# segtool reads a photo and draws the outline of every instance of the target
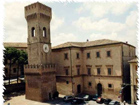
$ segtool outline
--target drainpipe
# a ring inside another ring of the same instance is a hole
[[[72,92],[74,95],[73,88],[73,82],[72,69],[72,56],[71,51],[71,47],[69,47],[70,53],[70,63],[71,71],[71,75],[72,87]]]

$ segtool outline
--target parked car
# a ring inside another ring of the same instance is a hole
[[[100,97],[98,97],[96,101],[96,102],[101,104],[104,103],[104,99]]]
[[[107,105],[113,100],[109,99],[105,99],[104,102],[105,105]]]
[[[84,101],[88,101],[92,99],[92,96],[90,95],[85,95],[83,98]]]
[[[71,104],[79,104],[84,103],[84,100],[80,98],[74,98],[71,102]]]
[[[64,96],[63,101],[65,102],[69,102],[73,100],[74,98],[74,96]]]
[[[94,96],[93,94],[92,100],[95,101],[96,101],[99,96],[96,94]]]
[[[112,101],[107,105],[120,105],[120,102],[116,101]]]

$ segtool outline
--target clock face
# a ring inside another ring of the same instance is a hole
[[[46,54],[47,53],[49,52],[49,48],[48,44],[44,44],[43,46],[43,50]]]

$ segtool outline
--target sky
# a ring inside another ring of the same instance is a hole
[[[84,42],[88,39],[90,41],[92,41],[100,39],[108,39],[121,41],[126,42],[126,41],[130,44],[134,46],[138,47],[137,42],[137,32],[138,28],[137,27],[138,11],[137,2],[131,2],[127,3],[121,2],[108,2],[104,3],[100,2],[83,2],[79,3],[75,2],[69,2],[71,3],[66,2],[62,3],[63,2],[40,2],[52,8],[51,32],[51,38],[52,46],[54,46],[67,42]],[[12,2],[6,3],[5,1],[4,7],[5,11],[4,18],[4,42],[27,42],[27,24],[26,20],[24,16],[24,6],[31,4],[33,2]]]

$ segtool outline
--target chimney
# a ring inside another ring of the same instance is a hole
[[[89,41],[87,38],[87,43]]]
[[[126,41],[126,44],[128,44],[128,41]]]

